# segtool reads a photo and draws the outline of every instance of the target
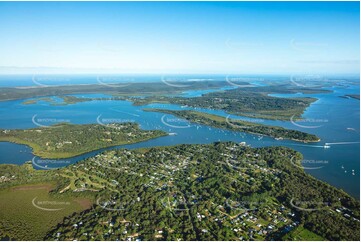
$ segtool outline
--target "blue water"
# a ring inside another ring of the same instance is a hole
[[[142,106],[133,106],[129,101],[93,101],[64,106],[53,106],[46,102],[42,102],[34,105],[22,105],[23,100],[0,102],[0,129],[15,129],[32,128],[38,125],[48,126],[58,122],[69,122],[79,124],[100,122],[106,124],[107,120],[130,121],[139,123],[143,129],[160,129],[177,135],[164,137],[136,144],[114,147],[110,149],[122,147],[133,148],[182,144],[209,143],[217,141],[226,141],[245,142],[253,147],[272,146],[288,146],[304,154],[305,167],[320,169],[306,169],[305,171],[317,178],[329,183],[344,190],[355,197],[359,198],[360,170],[360,144],[350,142],[360,142],[360,114],[359,101],[355,99],[348,99],[339,97],[348,94],[360,94],[359,86],[348,85],[331,87],[332,93],[314,94],[275,94],[271,96],[284,97],[314,97],[319,99],[304,112],[303,120],[283,121],[278,121],[255,119],[230,115],[230,118],[235,118],[294,129],[318,135],[322,140],[317,143],[307,144],[284,140],[277,140],[267,137],[223,130],[200,125],[190,124],[171,115],[151,112],[143,112],[141,108],[150,107],[165,108],[179,110],[193,108],[175,105],[153,104]],[[40,158],[33,156],[29,147],[0,141],[0,163],[22,164],[26,161]],[[102,149],[69,159],[64,159],[64,164],[69,164],[94,155],[106,149]],[[217,110],[200,109],[196,110],[224,116],[229,116],[225,112]],[[184,95],[191,97],[202,95],[210,90],[199,91],[188,92]],[[77,96],[92,97],[105,97],[101,94],[77,94]],[[326,143],[331,143],[329,149],[322,148]],[[58,164],[52,167],[62,166]]]

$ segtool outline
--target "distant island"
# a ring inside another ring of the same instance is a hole
[[[168,135],[166,132],[158,130],[141,130],[138,124],[134,123],[118,123],[102,125],[98,124],[85,124],[81,125],[65,123],[62,123],[51,126],[28,129],[20,130],[22,129],[8,130],[0,129],[0,141],[14,142],[15,143],[28,145],[32,148],[34,154],[43,158],[67,158],[103,148],[126,144],[130,144]]]
[[[249,117],[276,120],[288,120],[293,116],[298,119],[307,107],[317,99],[313,98],[284,98],[272,97],[267,94],[279,93],[284,94],[303,93],[307,94],[320,93],[325,93],[331,91],[318,88],[310,88],[287,85],[258,86],[252,87],[246,82],[237,82],[232,84],[236,89],[211,92],[198,97],[190,97],[174,96],[174,94],[180,94],[185,91],[194,90],[217,89],[232,85],[225,81],[189,81],[177,82],[177,86],[166,84],[161,82],[147,83],[126,83],[119,87],[115,84],[111,85],[91,84],[93,85],[77,85],[36,87],[30,88],[4,88],[0,89],[0,101],[33,98],[22,103],[27,105],[36,103],[39,101],[45,101],[55,106],[62,105],[66,105],[95,100],[126,100],[131,101],[136,105],[146,105],[152,103],[168,103],[195,107],[224,110],[230,114],[235,114]],[[74,94],[93,94],[100,93],[109,95],[112,97],[95,98],[68,96]],[[62,98],[63,102],[56,102],[50,98],[54,96]]]
[[[305,109],[318,99],[312,98],[281,98],[269,96],[268,94],[275,93],[283,93],[290,94],[299,92],[308,93],[316,93],[329,92],[323,90],[299,88],[291,88],[288,86],[280,85],[269,87],[239,88],[228,90],[215,92],[204,94],[199,97],[174,97],[164,96],[132,97],[128,98],[136,105],[146,105],[152,103],[167,103],[185,106],[218,110],[222,110],[228,113],[243,116],[273,120],[288,120],[293,116],[299,118],[303,113]]]
[[[238,120],[229,119],[221,116],[190,110],[183,110],[179,111],[162,109],[143,109],[144,111],[155,112],[159,112],[174,115],[178,117],[183,118],[191,122],[209,126],[231,130],[236,131],[268,136],[278,139],[289,139],[302,142],[319,142],[320,138],[315,135],[295,130],[291,130],[280,127],[272,126]]]
[[[351,98],[355,99],[360,100],[360,95],[358,94],[348,94],[340,97],[347,98]]]
[[[61,95],[63,96],[55,96],[60,99],[61,99],[61,102],[56,102],[54,99],[54,97],[44,97],[29,99],[22,102],[23,105],[29,105],[36,104],[41,101],[46,102],[53,106],[61,106],[78,103],[81,102],[93,101],[95,99],[90,98],[86,98],[73,96]]]
[[[73,94],[88,94],[101,93],[115,96],[142,95],[164,95],[172,93],[174,94],[189,90],[198,90],[226,87],[228,83],[225,81],[185,81],[181,82],[177,82],[177,86],[166,85],[164,82],[132,83],[118,83],[106,85],[104,84],[88,84],[48,86],[15,87],[0,88],[0,101],[15,100],[29,98],[41,98],[51,96],[61,96]]]

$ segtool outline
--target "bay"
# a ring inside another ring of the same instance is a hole
[[[58,160],[46,167],[46,169],[64,166],[95,155],[105,150],[119,148],[134,148],[185,144],[210,143],[218,141],[224,141],[245,142],[252,147],[277,146],[286,146],[294,149],[302,153],[304,157],[303,165],[307,173],[334,186],[342,189],[358,199],[360,187],[360,146],[359,142],[360,136],[360,115],[359,100],[342,97],[347,94],[359,94],[359,86],[354,85],[328,87],[332,93],[312,94],[272,94],[272,96],[283,97],[313,97],[318,99],[304,113],[301,120],[296,120],[291,117],[289,121],[280,121],[256,119],[234,115],[228,116],[231,118],[257,122],[269,125],[274,125],[316,134],[321,138],[320,142],[309,144],[285,140],[278,140],[268,137],[224,130],[190,123],[173,116],[160,113],[142,111],[143,108],[162,108],[178,110],[194,108],[168,104],[153,104],[142,106],[133,106],[129,101],[96,101],[84,102],[63,106],[53,106],[46,102],[42,102],[32,105],[22,105],[23,100],[0,102],[0,129],[19,129],[32,128],[40,126],[47,126],[61,122],[68,122],[77,124],[98,123],[105,124],[107,120],[112,120],[138,122],[143,129],[159,129],[176,134],[130,145],[118,146],[99,150],[68,159]],[[42,159],[33,155],[30,148],[26,146],[4,142],[0,142],[0,163],[7,164],[22,164],[27,161],[37,162]],[[196,108],[196,110],[219,115],[226,117],[227,113],[222,111]],[[202,90],[184,92],[185,96],[190,97],[202,95]],[[103,94],[77,94],[77,96],[90,97],[103,97]],[[208,93],[209,89],[203,92]]]

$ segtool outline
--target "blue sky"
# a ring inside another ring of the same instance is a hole
[[[359,2],[165,2],[59,2],[0,2],[0,73],[15,73],[47,71],[64,72],[170,73],[216,73],[231,74],[235,73],[258,74],[319,73],[324,74],[347,73],[359,73],[360,45]]]

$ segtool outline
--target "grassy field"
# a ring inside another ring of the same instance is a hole
[[[90,200],[82,198],[72,198],[68,196],[54,196],[48,193],[53,188],[53,184],[47,183],[40,183],[42,184],[17,186],[4,190],[0,191],[0,236],[1,240],[42,240],[46,234],[46,232],[63,220],[64,217],[70,215],[74,212],[78,212],[89,208],[92,204]]]
[[[287,234],[281,239],[283,240],[304,241],[324,241],[324,238],[310,231],[302,226],[300,226],[298,227]]]

